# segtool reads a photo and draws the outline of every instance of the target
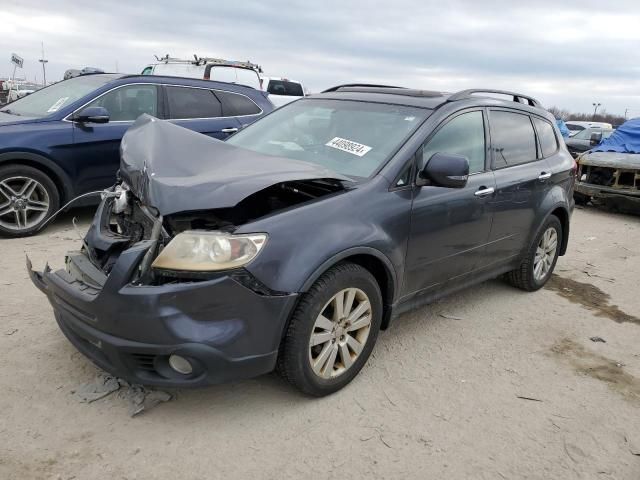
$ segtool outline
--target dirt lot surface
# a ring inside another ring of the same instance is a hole
[[[68,215],[39,237],[0,241],[0,479],[115,479],[356,478],[476,479],[640,479],[640,218],[603,212],[590,208],[575,211],[568,256],[561,258],[549,287],[530,295],[496,280],[483,284],[401,317],[390,330],[382,333],[369,363],[349,387],[326,399],[308,399],[298,394],[274,375],[205,389],[173,391],[175,398],[131,419],[126,399],[116,393],[92,403],[81,403],[72,392],[82,383],[93,380],[99,371],[70,345],[55,325],[47,299],[29,283],[24,263],[25,251],[40,269],[48,259],[54,266],[61,266],[64,252],[80,245]],[[85,229],[91,213],[83,211],[80,227]]]

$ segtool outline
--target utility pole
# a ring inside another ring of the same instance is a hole
[[[49,60],[45,59],[44,50],[44,46],[42,41],[42,57],[39,61],[41,64],[42,62],[43,74],[43,87],[46,87],[46,70],[45,65],[48,61]]]
[[[597,110],[601,105],[601,103],[592,103],[592,104],[594,107],[593,120],[595,120],[595,115],[596,117]]]
[[[625,111],[624,116],[625,120],[627,120],[628,110],[630,109],[626,108]]]

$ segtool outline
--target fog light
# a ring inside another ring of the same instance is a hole
[[[193,368],[190,362],[185,358],[181,356],[177,355],[170,355],[168,362],[171,368],[177,372],[185,375],[192,374]]]

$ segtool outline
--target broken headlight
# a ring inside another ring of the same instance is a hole
[[[152,268],[170,270],[207,272],[232,269],[243,266],[253,260],[264,246],[267,238],[267,234],[255,234],[237,235],[216,231],[185,231],[175,236],[160,253],[152,264]]]

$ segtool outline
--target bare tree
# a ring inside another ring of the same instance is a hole
[[[560,118],[565,121],[573,120],[576,121],[592,121],[609,123],[615,126],[619,126],[626,121],[624,117],[620,115],[612,114],[607,113],[604,108],[594,116],[592,113],[576,113],[553,106],[547,110],[557,118]]]

